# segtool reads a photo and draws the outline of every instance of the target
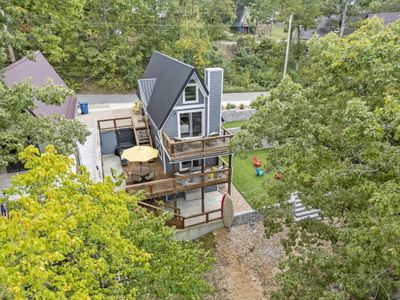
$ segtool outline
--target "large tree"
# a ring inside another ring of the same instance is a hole
[[[0,297],[7,299],[156,299],[191,299],[200,298],[209,288],[202,277],[210,265],[210,255],[197,244],[172,240],[173,230],[165,226],[165,218],[154,216],[137,205],[138,196],[129,195],[123,191],[116,191],[114,182],[109,177],[100,183],[93,183],[86,169],[82,167],[76,175],[71,169],[71,160],[55,151],[54,146],[48,146],[46,152],[42,154],[33,146],[29,146],[19,157],[24,160],[29,171],[14,177],[12,187],[5,191],[7,197],[14,197],[8,203],[10,214],[9,218],[0,217]]]
[[[213,40],[217,40],[225,37],[225,32],[231,25],[236,16],[235,11],[235,5],[233,0],[222,0],[218,1],[210,0],[201,0],[199,6],[200,4],[200,13],[201,19],[205,24],[210,36]]]
[[[201,22],[202,28],[206,24],[210,33],[220,33],[222,22],[229,22],[233,10],[230,0],[226,0],[224,3],[208,1],[198,2],[190,1],[201,13],[202,18],[188,14],[189,8],[181,1],[135,0],[131,1],[119,0],[86,0],[50,1],[0,0],[0,26],[7,25],[7,32],[0,29],[0,68],[8,62],[8,46],[12,46],[17,60],[31,50],[41,50],[49,61],[72,88],[77,89],[83,86],[89,87],[93,85],[115,90],[126,91],[134,88],[146,65],[153,50],[166,51],[171,48],[180,47],[178,42],[184,34],[193,40],[197,39],[198,31],[184,31],[188,21]],[[207,48],[211,50],[211,43],[206,43]]]
[[[10,163],[17,163],[17,153],[30,144],[40,146],[49,143],[56,145],[60,152],[67,155],[73,154],[77,143],[83,143],[89,133],[85,125],[76,120],[70,120],[58,115],[44,116],[34,116],[32,113],[36,106],[36,99],[48,104],[58,105],[65,101],[66,97],[73,94],[71,90],[56,85],[52,83],[41,87],[35,87],[31,85],[29,81],[8,87],[0,79],[0,169],[2,169]]]
[[[311,42],[309,46],[309,61],[303,75],[305,80],[304,86],[295,83],[288,77],[273,91],[271,97],[258,103],[258,111],[248,124],[248,128],[237,137],[236,145],[252,145],[261,138],[266,138],[274,144],[270,152],[270,169],[281,171],[284,179],[266,182],[267,197],[255,201],[254,205],[265,214],[267,233],[271,234],[288,226],[288,238],[286,242],[287,257],[283,263],[280,278],[281,289],[275,296],[280,298],[331,299],[364,299],[369,298],[388,299],[395,290],[400,288],[400,198],[400,124],[399,120],[400,104],[400,21],[386,28],[379,19],[372,19],[352,35],[342,38],[332,35]],[[293,224],[292,205],[287,202],[291,193],[298,191],[302,202],[307,206],[321,209],[321,220],[310,220]]]

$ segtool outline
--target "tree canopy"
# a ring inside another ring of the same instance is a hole
[[[10,218],[0,217],[0,297],[7,299],[27,299],[32,298],[55,299],[108,299],[112,298],[125,299],[144,298],[155,299],[177,298],[188,299],[201,297],[209,288],[203,278],[203,273],[210,267],[211,255],[197,244],[172,240],[173,230],[165,226],[165,217],[157,217],[137,206],[137,200],[141,197],[129,195],[122,191],[116,191],[114,182],[109,177],[100,183],[93,183],[88,172],[83,166],[76,174],[71,169],[71,160],[65,156],[58,154],[53,146],[48,146],[45,153],[41,154],[35,147],[29,146],[20,155],[20,159],[25,161],[28,172],[13,177],[13,186],[5,191],[10,211]]]
[[[366,23],[356,32],[344,38],[332,34],[310,43],[307,65],[303,69],[303,86],[287,77],[273,90],[270,98],[257,101],[258,111],[248,124],[247,129],[237,136],[234,144],[239,148],[245,145],[251,146],[261,138],[266,138],[274,145],[270,151],[270,167],[283,173],[283,179],[266,182],[267,197],[255,201],[254,205],[265,214],[267,233],[272,234],[288,226],[288,238],[285,243],[287,257],[281,266],[282,272],[280,276],[281,290],[274,295],[278,298],[334,299],[341,298],[367,298],[388,299],[392,293],[400,288],[400,230],[399,210],[400,168],[399,126],[400,96],[400,22],[385,27],[379,19],[375,18]],[[292,205],[287,202],[291,192],[299,192],[301,201],[307,206],[321,209],[322,220],[309,220],[293,224]]]
[[[13,47],[18,59],[31,50],[41,50],[49,61],[72,88],[77,89],[83,85],[95,84],[101,87],[118,91],[124,91],[134,88],[146,65],[153,50],[180,54],[193,46],[192,52],[199,49],[193,62],[200,70],[212,50],[210,41],[224,36],[224,30],[229,27],[234,16],[234,4],[232,0],[216,1],[152,1],[136,0],[132,1],[112,0],[96,1],[98,0],[38,1],[16,1],[0,0],[0,4],[3,14],[0,13],[0,23],[7,26],[7,31],[0,31],[1,38],[0,42],[1,54],[0,66],[7,64],[7,50],[9,45]]]
[[[29,81],[8,87],[0,80],[0,169],[6,168],[8,164],[17,162],[17,154],[29,145],[42,146],[49,143],[53,144],[58,148],[61,153],[68,155],[73,153],[77,142],[83,143],[89,133],[85,126],[77,120],[71,120],[67,119],[62,116],[54,114],[50,116],[34,116],[32,113],[36,106],[36,99],[48,104],[58,105],[64,102],[67,96],[74,94],[71,90],[56,85],[50,82],[49,84],[41,87],[35,87],[31,85]]]

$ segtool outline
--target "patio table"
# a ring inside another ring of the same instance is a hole
[[[151,170],[152,169],[148,167],[144,167],[141,169],[132,169],[130,172],[135,175],[137,175],[143,177],[144,177],[150,174]]]

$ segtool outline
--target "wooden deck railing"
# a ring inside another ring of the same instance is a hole
[[[210,186],[218,184],[227,183],[230,179],[231,173],[231,169],[224,164],[224,165],[214,169],[205,170],[204,173],[198,172],[194,172],[185,174],[173,175],[173,177],[164,179],[149,181],[149,182],[127,185],[125,188],[127,192],[143,190],[146,197],[148,198],[152,198],[170,194],[174,194],[185,191],[198,188]]]
[[[167,225],[174,226],[179,229],[184,229],[203,224],[206,224],[212,221],[218,220],[222,219],[222,210],[221,208],[188,216],[182,216],[178,211],[177,213],[175,209],[179,209],[172,206],[170,206],[164,203],[158,205],[154,205],[143,202],[139,202],[139,206],[140,205],[151,211],[156,214],[159,214],[165,212],[169,212],[174,216],[167,223]],[[163,209],[162,206],[171,208],[175,208],[173,212]]]
[[[170,156],[172,160],[180,159],[189,158],[193,156],[205,156],[213,154],[219,154],[230,151],[228,149],[229,142],[233,135],[229,131],[222,127],[220,135],[216,136],[203,137],[186,139],[171,139],[163,130],[162,135],[163,143]]]
[[[132,119],[131,117],[122,117],[120,118],[107,119],[99,120],[97,122],[98,129],[100,132],[107,131],[108,131],[126,128],[133,128],[133,124]]]

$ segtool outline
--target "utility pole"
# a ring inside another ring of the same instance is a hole
[[[288,32],[287,43],[285,59],[284,68],[283,77],[285,77],[287,72],[287,68],[289,52],[290,47],[291,31],[293,15],[292,13],[289,18],[289,25]]]
[[[341,23],[340,34],[339,36],[342,38],[344,34],[345,22],[348,8],[349,0],[345,0],[345,5],[342,17]]]

